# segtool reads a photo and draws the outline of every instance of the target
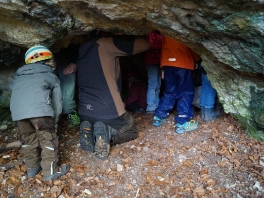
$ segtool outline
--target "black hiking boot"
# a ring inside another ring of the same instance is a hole
[[[88,151],[93,153],[94,151],[94,146],[95,146],[93,134],[92,125],[91,123],[87,121],[82,121],[80,125],[80,145],[83,150]]]
[[[104,122],[99,121],[94,124],[94,129],[95,145],[94,149],[95,155],[97,158],[104,160],[107,159],[108,155],[109,155],[110,147],[110,139],[111,135],[108,129],[108,126],[103,123]]]

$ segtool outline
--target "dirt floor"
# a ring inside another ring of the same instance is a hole
[[[41,173],[34,178],[26,178],[26,168],[22,163],[22,155],[19,149],[13,149],[0,153],[0,198],[9,197],[9,198],[20,197],[33,198],[37,197],[82,198],[88,197],[99,198],[146,198],[211,197],[233,197],[237,198],[246,197],[264,197],[264,144],[250,138],[238,122],[229,115],[223,113],[215,122],[206,123],[202,121],[197,110],[195,120],[199,120],[200,126],[198,130],[180,135],[175,133],[173,113],[162,127],[152,127],[152,114],[133,114],[140,136],[135,140],[120,145],[112,146],[107,160],[103,161],[98,159],[92,154],[81,150],[79,143],[79,129],[69,129],[65,120],[61,121],[58,133],[60,142],[60,163],[67,163],[72,166],[68,174],[54,181],[45,182]],[[0,140],[2,144],[17,140],[17,129],[12,127],[0,133]]]

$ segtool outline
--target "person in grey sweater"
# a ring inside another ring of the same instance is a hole
[[[69,165],[64,164],[59,167],[57,163],[58,161],[58,138],[56,134],[56,126],[62,111],[62,104],[60,84],[58,77],[54,74],[55,64],[51,51],[46,46],[34,46],[27,51],[25,55],[25,60],[26,64],[17,70],[15,79],[11,88],[12,91],[10,104],[10,108],[13,121],[17,122],[19,134],[19,139],[22,144],[22,151],[24,155],[24,161],[27,168],[27,173],[28,177],[35,177],[41,170],[44,175],[44,180],[52,180],[66,174],[69,169]],[[41,155],[39,151],[39,146],[41,149]]]

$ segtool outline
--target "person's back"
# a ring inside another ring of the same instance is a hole
[[[83,149],[87,151],[94,152],[99,159],[107,159],[109,152],[110,144],[119,144],[137,138],[137,133],[133,118],[130,114],[126,112],[121,96],[118,84],[119,79],[120,81],[120,68],[118,56],[126,56],[142,52],[149,48],[149,43],[145,38],[139,37],[133,37],[115,36],[113,37],[99,37],[91,39],[81,45],[79,52],[79,60],[77,64],[78,74],[79,96],[79,114],[81,119],[80,132],[80,144]]]
[[[187,46],[174,39],[164,36],[163,37],[161,55],[161,66],[164,71],[164,76],[165,90],[163,95],[158,106],[155,111],[155,115],[153,118],[153,125],[158,127],[162,125],[166,121],[169,114],[176,104],[177,114],[179,114],[175,116],[176,129],[176,133],[180,134],[189,131],[195,130],[199,128],[198,122],[191,120],[193,117],[193,111],[191,106],[194,95],[193,71],[197,62],[200,61],[200,56],[193,51]]]
[[[49,116],[53,117],[55,112],[52,105],[50,95],[50,91],[51,93],[53,87],[59,87],[59,82],[56,76],[53,72],[52,68],[40,63],[34,63],[32,64],[26,65],[18,69],[16,73],[17,75],[14,81],[12,88],[11,102],[10,106],[13,120],[15,121],[23,119],[44,116]],[[57,107],[61,106],[58,103],[56,106]]]
[[[120,77],[120,69],[116,59],[119,56],[125,56],[138,53],[148,49],[149,45],[146,40],[142,38],[132,39],[126,39],[122,37],[100,37],[102,38],[93,39],[83,44],[80,48],[79,60],[77,65],[78,71],[78,84],[80,89],[79,98],[80,101],[79,114],[102,119],[110,119],[118,117],[124,114],[125,110],[119,89],[116,83]],[[89,49],[89,53],[87,53],[87,49]]]
[[[169,37],[164,36],[163,39],[161,55],[161,67],[166,66],[170,66],[187,69],[192,70],[194,70],[194,62],[196,62],[200,61],[200,56],[188,47],[180,42]]]
[[[70,166],[63,164],[59,168],[57,164],[58,160],[57,156],[58,148],[58,139],[56,135],[56,127],[61,111],[61,91],[58,77],[53,72],[53,68],[55,64],[53,60],[53,56],[49,49],[43,46],[34,46],[27,51],[25,57],[26,65],[18,69],[16,73],[16,77],[12,86],[12,91],[10,104],[10,108],[13,121],[17,121],[18,128],[22,145],[23,158],[27,167],[27,173],[28,177],[34,177],[42,170],[45,180],[50,180],[55,179],[67,173]],[[41,157],[39,151],[39,147],[42,148]]]

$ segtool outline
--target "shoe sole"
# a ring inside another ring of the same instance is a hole
[[[82,122],[80,126],[80,145],[83,150],[91,152],[94,152],[94,148],[95,144],[94,143],[93,132],[91,128],[92,128],[92,125],[90,123]]]
[[[94,150],[95,156],[100,159],[103,160],[107,159],[107,158],[109,154],[110,148],[110,144],[107,143],[102,136],[103,135],[96,135],[96,140]]]

